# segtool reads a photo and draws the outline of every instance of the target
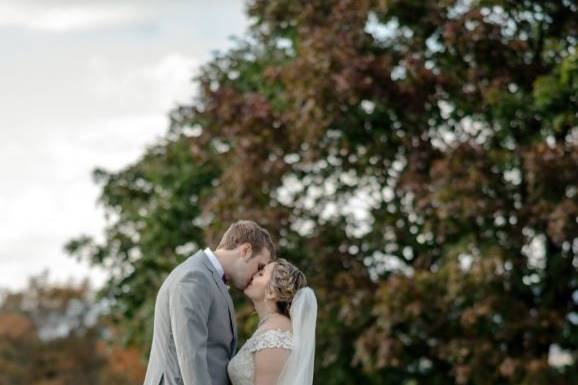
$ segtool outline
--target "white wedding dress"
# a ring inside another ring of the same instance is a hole
[[[292,350],[293,337],[291,331],[287,331],[276,329],[257,329],[254,333],[231,360],[228,365],[228,372],[232,385],[254,385],[254,353],[260,350],[270,348],[278,348]]]
[[[277,382],[277,385],[313,385],[313,379],[315,348],[315,335],[317,312],[317,300],[312,289],[306,287],[298,290],[291,305],[290,314],[292,331],[275,329],[258,328],[229,363],[227,369],[232,385],[254,385],[255,372],[254,353],[260,350],[269,348],[288,349],[290,353]]]

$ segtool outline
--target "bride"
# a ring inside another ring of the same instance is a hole
[[[259,323],[256,330],[229,363],[228,372],[232,385],[312,385],[313,377],[315,342],[315,329],[317,313],[317,302],[313,290],[308,287],[303,272],[283,258],[269,264],[254,276],[244,293],[252,302],[259,316]]]

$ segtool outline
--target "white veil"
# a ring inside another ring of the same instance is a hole
[[[313,385],[313,379],[315,348],[315,334],[317,314],[317,302],[315,294],[311,288],[305,287],[298,291],[293,300],[290,311],[293,333],[293,348],[278,380],[277,385]]]

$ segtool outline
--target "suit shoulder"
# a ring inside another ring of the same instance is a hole
[[[210,272],[205,271],[199,268],[188,268],[190,269],[185,269],[175,278],[175,283],[183,284],[192,283],[202,285],[209,285],[211,281]]]

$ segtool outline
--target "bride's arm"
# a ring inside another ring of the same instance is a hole
[[[290,333],[291,323],[290,319],[286,317],[274,317],[267,321],[262,327],[266,330],[257,336],[254,346],[250,349],[254,354],[254,362],[255,366],[254,377],[254,385],[276,385],[283,368],[291,352],[292,345]]]
[[[289,350],[281,348],[266,348],[255,353],[255,385],[276,385],[282,370],[289,356],[290,352]]]

